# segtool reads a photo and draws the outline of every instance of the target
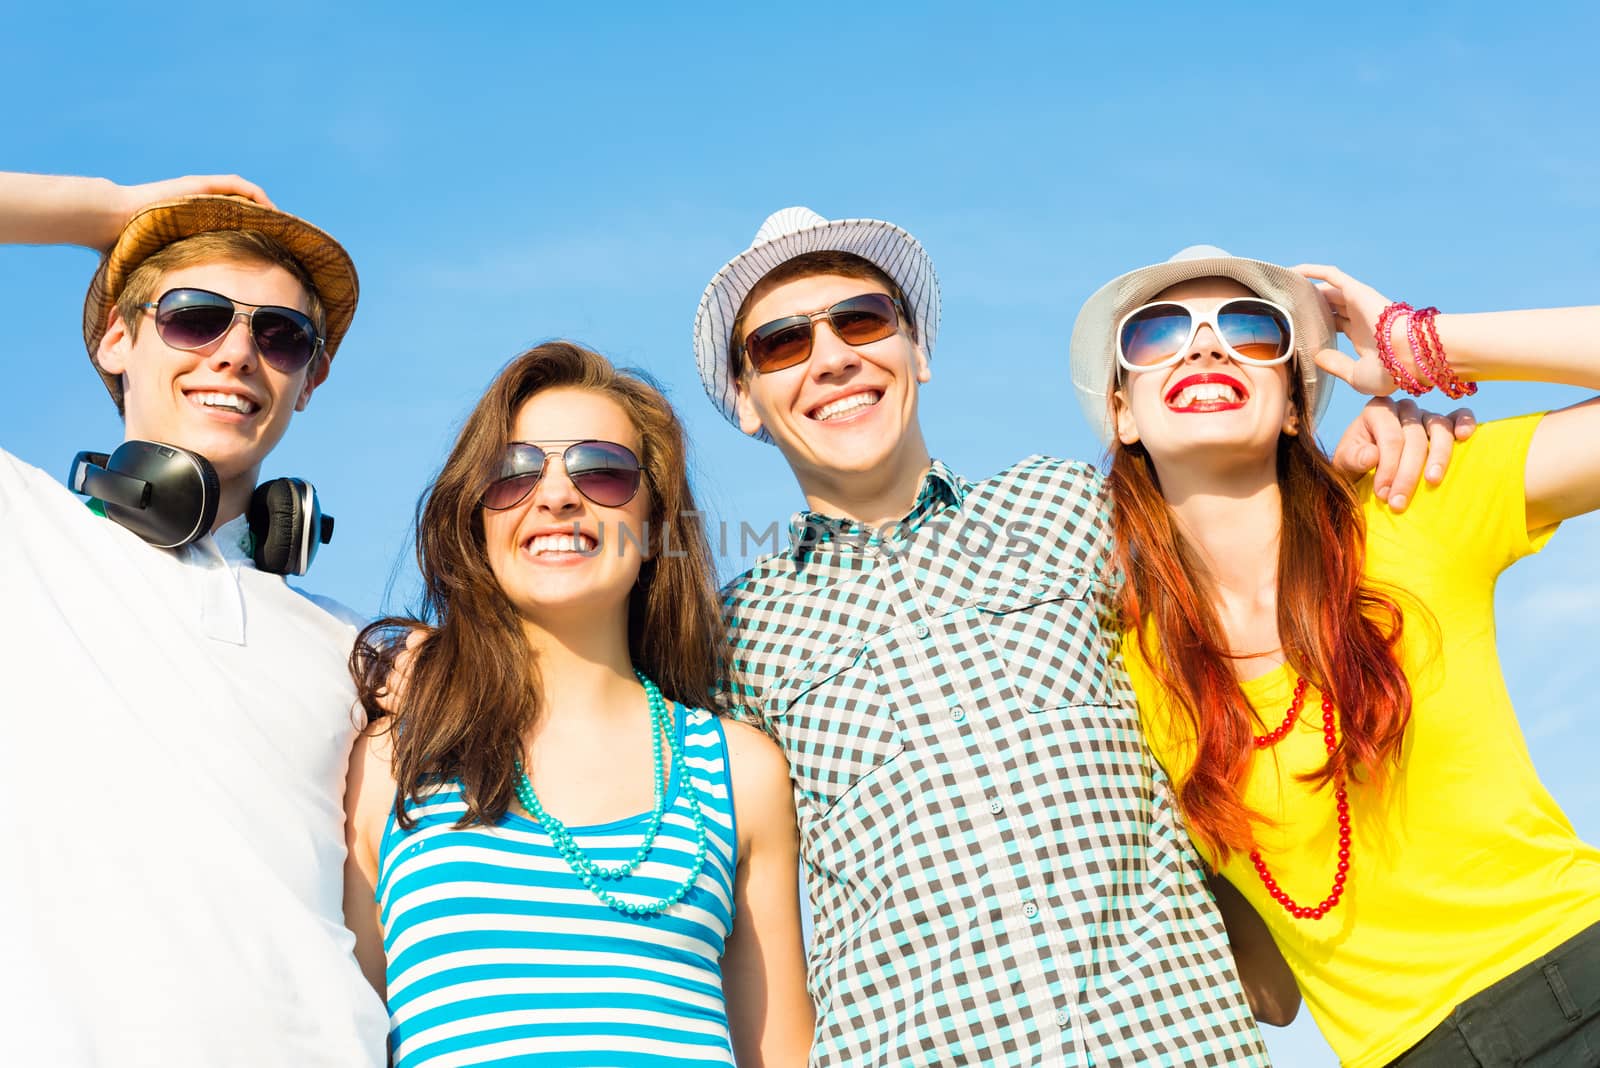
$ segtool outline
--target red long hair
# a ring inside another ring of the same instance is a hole
[[[1404,619],[1395,594],[1365,581],[1365,526],[1355,494],[1321,452],[1309,432],[1279,437],[1276,472],[1283,504],[1278,566],[1277,623],[1283,652],[1290,668],[1335,701],[1342,742],[1323,767],[1305,778],[1323,787],[1340,771],[1382,786],[1390,763],[1397,760],[1411,705],[1411,690],[1397,657]],[[1124,626],[1136,628],[1144,659],[1193,729],[1196,762],[1178,787],[1178,800],[1194,840],[1220,861],[1254,846],[1253,824],[1267,818],[1249,809],[1240,794],[1261,726],[1238,683],[1233,664],[1236,656],[1213,608],[1214,586],[1197,548],[1185,538],[1161,492],[1156,471],[1144,447],[1113,442],[1109,477],[1118,563],[1123,577],[1118,600]],[[1291,375],[1296,410],[1306,411],[1299,375]]]

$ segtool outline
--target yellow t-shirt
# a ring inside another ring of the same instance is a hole
[[[1493,593],[1502,569],[1541,548],[1555,528],[1527,531],[1523,476],[1528,445],[1540,415],[1486,424],[1457,448],[1442,486],[1420,488],[1409,511],[1396,516],[1374,499],[1370,477],[1358,489],[1367,527],[1369,579],[1406,590],[1432,612],[1438,628],[1408,616],[1401,658],[1413,691],[1413,707],[1397,772],[1384,793],[1358,783],[1349,785],[1352,832],[1351,870],[1341,903],[1322,920],[1296,919],[1270,897],[1246,854],[1235,853],[1221,870],[1264,918],[1297,979],[1307,1005],[1334,1051],[1352,1068],[1385,1063],[1415,1044],[1466,999],[1600,920],[1600,850],[1582,842],[1536,775],[1503,681],[1496,650]],[[1338,833],[1333,793],[1295,779],[1325,762],[1319,692],[1311,688],[1295,729],[1276,746],[1256,755],[1245,786],[1246,804],[1277,822],[1255,831],[1267,869],[1296,902],[1313,907],[1331,892]],[[1194,743],[1186,715],[1172,712],[1129,633],[1123,649],[1151,749],[1175,782],[1182,782],[1193,763]],[[1242,685],[1266,733],[1283,722],[1297,677],[1286,666]]]

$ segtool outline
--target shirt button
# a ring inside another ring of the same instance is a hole
[[[930,630],[928,626],[924,624],[918,624],[915,628],[915,633],[918,638],[926,638],[930,635]]]
[[[951,707],[951,718],[957,723],[961,723],[965,721],[967,714],[965,709],[959,705]]]
[[[1065,1028],[1071,1025],[1072,1019],[1072,1014],[1066,1010],[1058,1010],[1055,1015],[1055,1022],[1058,1027]]]
[[[988,808],[991,813],[998,815],[1003,811],[1004,805],[998,798],[988,800]]]
[[[1039,910],[1036,904],[1032,902],[1028,902],[1023,905],[1022,911],[1025,917],[1031,920],[1037,916]]]

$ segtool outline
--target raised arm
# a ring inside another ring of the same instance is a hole
[[[753,727],[724,719],[739,836],[739,865],[735,885],[735,925],[727,943],[723,961],[723,985],[736,1057],[741,1068],[801,1068],[806,1064],[813,1033],[814,1011],[805,988],[805,960],[801,929],[798,874],[798,837],[787,764],[776,744]]]
[[[1439,314],[1435,321],[1440,345],[1454,374],[1463,382],[1506,380],[1547,382],[1600,390],[1600,306],[1468,314]],[[1526,463],[1525,484],[1528,526],[1532,530],[1600,507],[1600,401],[1600,397],[1547,415],[1533,436]],[[1375,326],[1389,299],[1333,266],[1305,265],[1296,270],[1325,284],[1321,289],[1358,354],[1356,359],[1332,350],[1318,356],[1319,366],[1366,392],[1390,392],[1395,384],[1378,359]],[[1391,333],[1395,357],[1415,375],[1419,370],[1404,329]]]
[[[125,187],[101,178],[38,175],[0,172],[0,244],[71,244],[104,251],[112,245],[130,217],[143,205],[184,195],[210,193],[241,195],[270,206],[271,202],[259,186],[235,175],[192,176]]]

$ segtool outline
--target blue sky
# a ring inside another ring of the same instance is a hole
[[[1591,58],[1600,18],[1584,5],[1341,5],[1140,5],[1075,13],[1066,6],[646,5],[273,6],[270,17],[170,2],[131,16],[126,6],[9,7],[0,66],[0,168],[150,180],[187,172],[237,171],[261,183],[280,204],[339,235],[362,270],[363,303],[329,380],[267,467],[314,480],[340,521],[337,540],[319,557],[314,586],[368,613],[408,597],[410,512],[466,410],[503,361],[537,340],[568,335],[658,376],[682,409],[693,437],[702,503],[731,522],[786,519],[799,497],[776,451],[741,437],[706,401],[693,368],[690,330],[700,290],[772,210],[803,203],[829,217],[884,217],[906,226],[930,250],[943,282],[944,316],[923,411],[934,452],[968,474],[989,473],[1032,451],[1095,458],[1066,381],[1066,342],[1078,305],[1107,278],[1200,241],[1269,260],[1335,262],[1394,296],[1455,311],[1593,302],[1600,287],[1600,83]],[[1541,557],[1518,566],[1500,584],[1501,650],[1537,766],[1582,833],[1600,840],[1594,641],[1600,614],[1600,522],[1572,522]],[[0,316],[0,357],[15,371],[0,411],[6,448],[58,475],[76,450],[115,443],[120,427],[82,352],[78,319],[94,257],[78,249],[0,249],[8,315]],[[1484,419],[1578,400],[1574,390],[1494,384],[1477,399]],[[1314,1066],[1332,1061],[1307,1019],[1271,1036],[1280,1064]],[[1342,428],[1359,402],[1341,393],[1324,426]]]

